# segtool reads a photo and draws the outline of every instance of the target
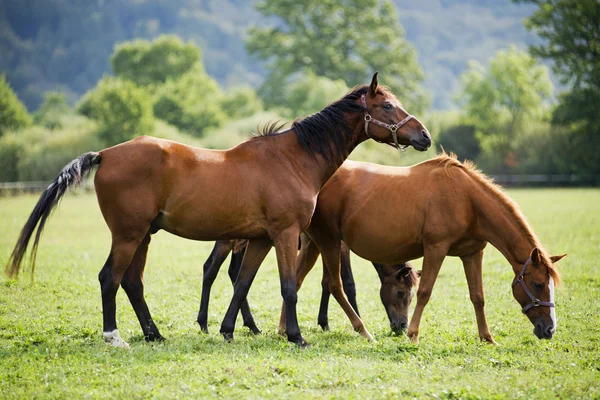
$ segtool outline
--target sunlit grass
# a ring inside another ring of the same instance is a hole
[[[550,254],[569,253],[560,266],[564,284],[556,293],[558,332],[550,342],[534,338],[532,327],[510,294],[511,271],[508,264],[494,248],[486,250],[484,274],[488,320],[499,347],[478,343],[476,323],[459,259],[446,259],[421,325],[421,343],[415,347],[406,338],[389,336],[388,322],[378,298],[378,278],[369,263],[353,257],[360,311],[366,324],[379,342],[371,344],[354,332],[335,301],[330,308],[331,332],[321,333],[316,324],[320,285],[320,268],[308,276],[299,297],[298,311],[301,330],[312,347],[301,351],[275,334],[281,301],[274,255],[270,254],[257,277],[248,297],[257,322],[265,334],[255,337],[242,328],[239,318],[235,343],[224,343],[217,332],[233,291],[224,270],[213,287],[209,319],[210,335],[201,334],[195,321],[198,310],[202,275],[201,267],[213,243],[191,242],[159,231],[152,239],[145,277],[147,302],[166,343],[145,344],[136,318],[125,294],[119,291],[117,315],[121,335],[132,344],[130,351],[105,346],[101,336],[101,303],[97,275],[109,252],[110,236],[93,194],[69,194],[50,220],[41,243],[34,284],[26,270],[17,282],[0,277],[0,398],[78,398],[87,396],[100,398],[273,397],[330,397],[353,398],[425,397],[444,398],[592,398],[600,396],[600,271],[597,264],[600,251],[600,189],[546,189],[542,190],[512,190],[508,193],[518,202]],[[6,262],[18,234],[37,198],[32,196],[0,198],[0,265]]]

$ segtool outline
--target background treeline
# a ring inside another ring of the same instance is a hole
[[[206,147],[223,148],[232,146],[247,138],[257,125],[278,119],[288,120],[315,112],[347,92],[352,85],[366,82],[373,71],[380,70],[382,81],[394,90],[407,108],[426,122],[438,144],[464,158],[475,159],[485,172],[496,174],[600,174],[600,157],[595,154],[598,147],[600,97],[599,36],[600,4],[592,0],[574,3],[566,0],[521,1],[525,3],[542,3],[540,7],[502,2],[454,2],[426,1],[416,6],[403,1],[341,0],[298,2],[267,0],[254,3],[235,1],[133,1],[111,2],[36,1],[0,2],[0,49],[4,50],[0,65],[0,181],[49,180],[67,162],[84,151],[97,150],[145,133]],[[355,152],[352,158],[391,164],[410,164],[432,155],[408,151],[400,157],[391,149],[368,142]],[[556,22],[571,19],[577,28]],[[523,26],[522,16],[531,15]],[[553,77],[546,65],[553,66]]]

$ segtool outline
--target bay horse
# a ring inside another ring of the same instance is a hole
[[[487,323],[484,308],[484,293],[482,279],[483,250],[488,242],[498,249],[512,266],[515,276],[512,285],[513,295],[534,327],[534,333],[538,338],[550,339],[556,331],[556,320],[554,308],[554,286],[560,279],[554,264],[566,255],[549,257],[516,204],[470,162],[460,163],[455,156],[442,155],[411,167],[393,167],[346,161],[320,192],[316,208],[310,226],[306,231],[321,254],[332,281],[339,279],[339,267],[341,240],[355,253],[366,260],[386,264],[400,263],[424,257],[417,295],[417,303],[406,334],[418,344],[419,326],[423,311],[430,298],[434,284],[443,261],[447,255],[460,257],[463,263],[471,301],[474,307],[480,339],[495,344]],[[297,282],[299,286],[314,263],[298,263]],[[283,331],[286,310],[282,310],[279,331]],[[331,291],[340,290],[335,282],[328,287]]]
[[[250,239],[244,262],[263,257],[273,243],[276,249],[282,295],[286,307],[288,340],[302,347],[306,343],[301,335],[296,316],[296,275],[297,237],[308,225],[315,207],[318,192],[357,145],[369,138],[397,147],[410,145],[424,152],[431,144],[431,136],[423,124],[404,110],[395,96],[387,88],[379,86],[376,72],[370,84],[356,87],[344,97],[315,114],[294,122],[290,129],[280,132],[271,125],[261,136],[248,140],[229,150],[210,150],[191,147],[172,141],[148,137],[140,137],[101,151],[86,153],[69,163],[43,193],[23,229],[5,268],[9,276],[17,275],[31,237],[37,228],[32,250],[32,274],[40,237],[48,216],[69,187],[77,185],[90,170],[97,166],[94,183],[99,206],[112,236],[111,250],[99,276],[102,298],[104,340],[116,346],[129,347],[117,330],[115,298],[118,288],[122,286],[129,298],[147,341],[163,339],[150,314],[143,292],[143,273],[151,235],[161,229],[182,237],[195,240]],[[226,339],[232,339],[235,320],[246,287],[241,286],[239,278],[231,304],[220,330]],[[361,323],[355,327],[369,339],[370,335]],[[343,306],[353,312],[347,300]]]
[[[413,289],[418,280],[418,273],[410,263],[404,263],[392,265],[373,263],[381,283],[380,298],[388,316],[392,332],[398,334],[406,329],[408,320],[408,312],[413,293]],[[228,271],[231,282],[234,283],[239,273],[247,244],[247,240],[222,240],[216,242],[203,267],[203,276],[201,300],[197,321],[202,331],[208,334],[208,310],[211,288],[221,267],[228,255],[232,254]],[[349,302],[356,313],[360,317],[356,299],[356,288],[351,266],[349,250],[342,242],[341,252],[340,271],[343,289]],[[329,278],[324,268],[322,283],[322,293],[318,317],[318,324],[325,331],[329,331],[328,318],[328,307],[330,296],[329,287]],[[306,234],[302,234],[300,252],[297,263],[315,263],[319,253],[314,244]],[[243,324],[256,334],[261,332],[255,322],[246,298],[240,309],[243,320]]]

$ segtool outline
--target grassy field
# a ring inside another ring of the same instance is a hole
[[[600,398],[600,189],[510,190],[550,254],[569,253],[560,266],[564,283],[556,292],[558,332],[551,341],[540,341],[532,334],[532,326],[510,294],[511,267],[494,248],[487,249],[484,270],[488,321],[498,346],[478,343],[475,319],[459,260],[450,258],[445,262],[422,322],[420,344],[412,345],[406,337],[390,337],[387,319],[378,298],[378,277],[368,262],[353,258],[360,310],[366,325],[379,342],[371,344],[354,332],[335,301],[330,308],[331,332],[323,333],[315,325],[320,287],[320,267],[309,276],[299,296],[299,322],[305,338],[313,346],[302,351],[275,334],[281,301],[277,273],[273,253],[263,265],[248,297],[263,335],[254,337],[238,325],[235,343],[224,343],[217,331],[233,291],[223,270],[213,289],[209,319],[210,335],[202,334],[196,324],[202,276],[201,267],[212,245],[184,240],[160,231],[153,237],[146,272],[146,295],[151,312],[167,342],[145,344],[138,322],[123,291],[117,297],[117,317],[121,334],[131,345],[130,351],[104,345],[101,334],[101,302],[97,275],[109,251],[109,233],[103,221],[93,194],[69,194],[51,219],[41,243],[34,284],[27,271],[16,281],[0,278],[0,398],[185,398],[192,397],[261,398],[390,398]],[[0,198],[0,266],[4,264],[37,197]]]

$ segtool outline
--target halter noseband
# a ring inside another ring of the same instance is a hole
[[[374,140],[379,141],[370,136],[368,132],[368,125],[370,121],[375,124],[391,131],[394,141],[394,145],[388,142],[385,143],[397,149],[404,151],[410,145],[399,145],[396,132],[399,129],[412,119],[415,117],[407,113],[408,115],[398,123],[388,124],[373,118],[369,113],[366,102],[366,98],[364,94],[361,96],[361,100],[362,106],[366,109],[364,118],[365,124],[365,132],[368,136]]]
[[[528,288],[524,281],[524,274],[527,268],[531,262],[531,256],[525,263],[520,273],[515,277],[513,281],[512,286],[513,287],[518,283],[520,283],[524,291],[528,296],[531,301],[532,302],[523,307],[522,311],[524,314],[532,308],[540,306],[555,307],[554,302],[545,302],[541,301],[534,296]]]

